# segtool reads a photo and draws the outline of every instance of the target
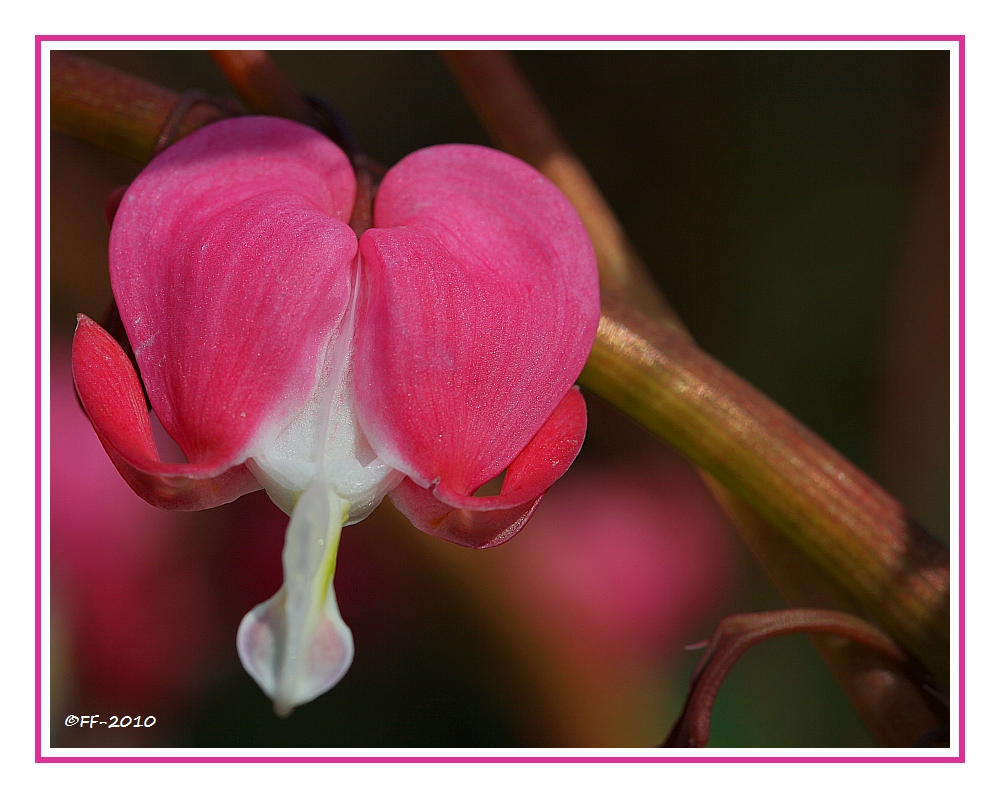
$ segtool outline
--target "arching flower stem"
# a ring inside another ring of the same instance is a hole
[[[711,712],[720,688],[731,669],[750,648],[763,641],[790,634],[803,633],[839,636],[878,653],[901,669],[910,673],[915,681],[925,683],[925,678],[920,669],[894,641],[878,628],[854,616],[830,610],[797,608],[729,616],[721,621],[711,639],[688,649],[706,647],[693,673],[692,682],[684,708],[662,747],[705,747],[709,740]],[[947,723],[947,708],[932,689],[921,691],[928,706],[932,708],[939,724]],[[919,738],[915,735],[906,745],[914,745]]]

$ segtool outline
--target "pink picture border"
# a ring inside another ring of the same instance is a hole
[[[965,763],[965,35],[726,35],[626,36],[474,35],[469,36],[385,35],[308,36],[304,35],[220,35],[134,35],[36,35],[35,40],[35,496],[35,763],[93,762],[98,763],[152,762],[169,763],[280,763],[328,762],[333,763],[720,763],[780,763],[803,762],[832,763]],[[958,546],[958,755],[909,757],[895,756],[665,756],[647,757],[625,756],[244,756],[45,756],[42,752],[42,636],[41,589],[42,579],[41,468],[42,457],[41,398],[42,333],[41,329],[42,247],[42,44],[53,42],[176,42],[235,41],[310,42],[489,42],[506,41],[529,42],[696,42],[953,42],[958,44],[958,337],[959,517]]]

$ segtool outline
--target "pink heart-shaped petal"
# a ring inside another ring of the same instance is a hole
[[[568,201],[546,178],[518,159],[483,147],[451,145],[428,148],[410,155],[387,173],[375,202],[374,227],[362,236],[361,249],[365,294],[359,327],[356,366],[356,398],[360,422],[378,455],[424,488],[439,486],[438,496],[468,496],[508,466],[547,421],[579,374],[594,338],[599,316],[599,293],[593,250],[581,221]]]
[[[111,236],[110,269],[115,296],[151,402],[161,422],[192,463],[210,461],[235,465],[245,459],[255,438],[302,406],[315,383],[322,356],[348,308],[357,239],[347,224],[354,202],[354,175],[346,156],[333,143],[309,128],[279,119],[259,117],[222,121],[192,134],[158,156],[131,185],[118,208]]]

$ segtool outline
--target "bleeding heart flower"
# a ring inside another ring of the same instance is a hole
[[[341,526],[363,519],[387,494],[419,529],[463,545],[486,548],[507,540],[524,525],[545,492],[576,458],[586,430],[586,409],[575,383],[595,336],[600,302],[594,254],[581,222],[565,197],[533,168],[496,150],[460,145],[430,147],[409,155],[386,174],[374,203],[374,226],[359,238],[348,225],[356,195],[353,168],[339,147],[309,128],[274,118],[248,117],[216,123],[184,139],[153,160],[125,193],[114,221],[109,249],[113,291],[154,412],[189,462],[165,463],[157,455],[142,387],[125,353],[101,327],[81,315],[74,341],[73,364],[76,388],[101,442],[123,477],[140,496],[160,507],[191,510],[223,504],[261,487],[291,516],[283,554],[284,586],[245,617],[237,634],[241,661],[282,714],[324,692],[341,679],[353,656],[353,640],[338,611],[331,583]],[[475,497],[475,490],[507,469],[499,496]]]

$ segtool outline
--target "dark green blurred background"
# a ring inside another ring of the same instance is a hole
[[[948,53],[943,51],[640,52],[518,52],[516,58],[605,195],[675,308],[707,351],[779,402],[897,495],[938,538],[948,539],[948,208],[947,157]],[[277,721],[249,678],[233,667],[188,710],[161,745],[473,746],[561,745],[558,736],[539,733],[529,682],[507,667],[504,653],[450,574],[385,541],[375,543],[384,571],[405,588],[406,606],[375,607],[394,634],[364,650],[342,685],[285,721]],[[446,142],[490,143],[434,52],[273,52],[276,60],[297,87],[328,99],[341,111],[370,155],[388,166],[419,147]],[[872,740],[805,638],[768,643],[746,656],[723,688],[713,717],[713,746],[871,746]],[[52,320],[54,336],[70,334],[77,311],[100,318],[109,299],[103,197],[136,174],[138,166],[55,133],[52,137]],[[176,90],[200,88],[221,96],[233,96],[204,51],[88,52],[84,54]],[[591,398],[591,434],[580,462],[606,464],[657,456],[661,446]],[[729,612],[781,606],[756,565],[744,556]],[[697,654],[684,654],[673,665],[662,732],[669,729]],[[69,734],[65,745],[112,744]],[[718,618],[705,620],[705,637]]]

